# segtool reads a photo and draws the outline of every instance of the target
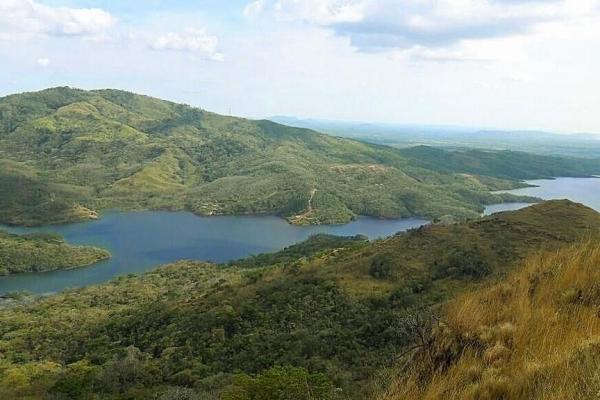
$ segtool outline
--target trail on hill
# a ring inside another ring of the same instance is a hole
[[[312,202],[317,191],[317,189],[313,188],[310,192],[309,198],[307,204],[307,208],[305,212],[300,214],[298,214],[289,219],[292,224],[293,223],[298,223],[309,216],[313,211]]]
[[[312,211],[312,201],[314,197],[315,193],[316,195],[317,189],[315,188],[313,188],[310,193],[310,196],[308,202],[308,211]]]

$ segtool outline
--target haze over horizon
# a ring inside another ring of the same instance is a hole
[[[420,1],[412,0],[239,0],[225,2],[198,0],[116,2],[104,0],[0,0],[0,95],[64,85],[85,88],[119,88],[192,105],[220,113],[257,118],[279,115],[347,121],[485,127],[491,129],[583,133],[600,133],[600,119],[597,115],[600,55],[592,50],[600,45],[600,2],[596,0],[465,0]]]
[[[282,115],[273,115],[275,116],[258,117],[262,119],[266,119],[285,124],[290,124],[285,120],[303,122],[309,122],[331,124],[337,124],[348,127],[359,126],[378,128],[411,128],[409,127],[440,130],[446,129],[450,135],[453,131],[462,132],[469,132],[473,133],[480,132],[488,132],[511,133],[515,134],[528,133],[557,135],[564,136],[591,136],[600,138],[600,132],[580,132],[549,130],[508,128],[500,128],[492,126],[464,125],[458,125],[441,123],[437,124],[417,123],[412,123],[409,121],[401,121],[387,122],[346,119],[324,118],[314,118],[310,116]],[[296,126],[292,122],[291,126]]]

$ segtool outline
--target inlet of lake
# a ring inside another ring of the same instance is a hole
[[[23,290],[34,293],[50,293],[73,287],[79,287],[106,281],[116,276],[131,273],[141,273],[159,265],[182,259],[204,260],[222,263],[253,254],[276,251],[290,245],[301,241],[316,233],[326,233],[344,236],[362,234],[373,239],[387,236],[426,224],[427,220],[414,218],[390,220],[363,217],[344,225],[295,226],[276,216],[228,216],[200,217],[187,212],[115,212],[104,214],[100,220],[90,222],[32,228],[0,226],[0,229],[14,233],[53,232],[61,234],[71,244],[96,246],[109,250],[113,256],[109,259],[84,268],[40,273],[17,274],[0,278],[0,294]],[[554,180],[534,180],[527,183],[538,186],[510,191],[512,193],[539,197],[545,199],[567,198],[587,205],[600,211],[600,179],[572,178],[559,178]],[[507,203],[487,206],[485,214],[521,208],[528,205],[524,203]]]
[[[575,202],[581,203],[600,212],[600,179],[596,178],[570,178],[566,177],[562,178],[537,180],[528,180],[526,183],[533,186],[520,189],[512,190],[505,192],[520,195],[536,197],[546,200],[557,199],[568,199]],[[531,205],[527,203],[501,203],[487,206],[484,213],[488,215],[498,212],[516,210]]]

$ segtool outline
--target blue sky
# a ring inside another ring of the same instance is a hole
[[[600,81],[597,77],[600,65],[600,0],[130,0],[0,0],[0,95],[61,85],[89,88],[121,88],[198,106],[209,110],[256,118],[276,115],[368,121],[479,126],[509,129],[535,129],[565,132],[600,132]]]

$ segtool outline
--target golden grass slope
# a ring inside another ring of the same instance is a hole
[[[380,400],[422,399],[467,400],[503,399],[560,400],[598,399],[600,395],[600,242],[595,238],[584,243],[543,255],[532,256],[523,266],[506,280],[462,295],[446,307],[440,322],[427,346],[422,347],[408,362],[408,375],[396,380]]]

